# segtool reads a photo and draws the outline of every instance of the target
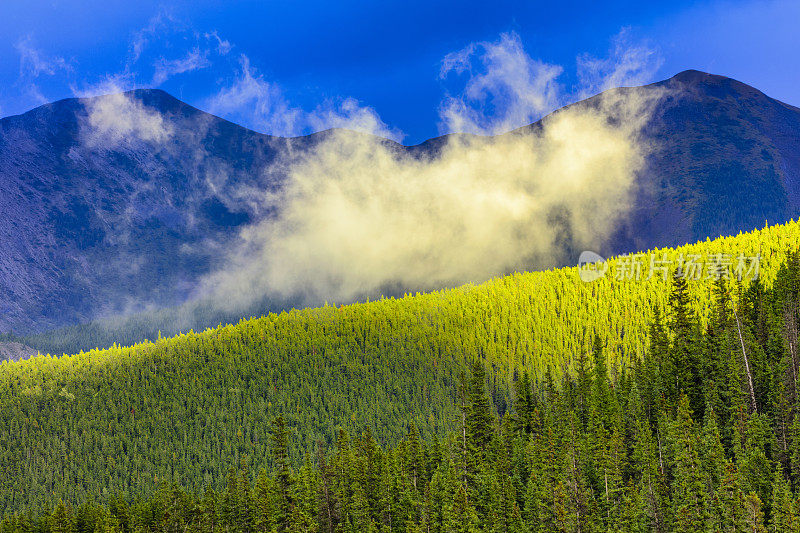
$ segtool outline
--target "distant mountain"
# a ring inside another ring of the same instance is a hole
[[[637,203],[631,218],[620,231],[612,246],[617,251],[645,250],[657,246],[675,246],[683,243],[736,233],[796,218],[800,212],[800,109],[771,98],[750,86],[726,77],[691,70],[647,87],[667,89],[665,97],[644,130],[644,138],[655,148],[639,178]]]
[[[165,143],[158,139],[142,140],[132,134],[115,140],[115,131],[90,126],[90,114],[102,99],[66,99],[0,121],[0,292],[0,331],[35,331],[128,311],[140,311],[135,302],[146,301],[157,307],[179,304],[187,297],[199,276],[209,271],[220,254],[215,247],[240,226],[265,215],[241,193],[245,187],[267,192],[279,186],[282,177],[270,173],[270,164],[278,154],[314,145],[316,135],[290,140],[256,133],[198,110],[159,90],[136,90],[123,96],[159,117],[173,132]]]
[[[18,342],[6,342],[0,341],[0,363],[4,361],[18,361],[23,359],[27,359],[38,354],[37,350]]]
[[[201,111],[157,90],[136,90],[128,93],[87,99],[66,99],[0,121],[0,331],[32,332],[142,309],[140,301],[156,308],[184,303],[200,277],[220,266],[221,250],[238,228],[271,215],[262,202],[252,202],[253,195],[278,191],[285,178],[283,165],[271,165],[313,148],[326,133],[294,138],[280,138],[256,133]],[[631,213],[602,252],[615,253],[676,245],[788,220],[800,213],[800,110],[729,78],[689,70],[643,89],[668,90],[642,134],[655,148],[637,182],[636,200]],[[109,127],[104,102],[118,97],[145,117],[121,116]],[[414,147],[395,146],[416,154],[433,152],[444,142],[441,137]],[[572,105],[593,106],[598,96]],[[144,135],[126,135],[126,130],[141,130]],[[635,89],[618,89],[622,96]],[[526,128],[542,128],[541,122]]]

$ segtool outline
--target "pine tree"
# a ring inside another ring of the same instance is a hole
[[[318,442],[317,462],[317,467],[319,475],[318,504],[318,512],[317,521],[320,533],[333,533],[336,528],[339,521],[339,503],[336,495],[334,483],[334,473],[328,464],[326,455],[322,443]]]
[[[608,374],[606,356],[604,352],[602,342],[598,334],[594,338],[593,351],[594,369],[592,383],[592,391],[588,396],[591,400],[592,408],[599,418],[599,421],[606,430],[610,430],[612,424],[617,413],[617,405],[616,398],[610,386]]]
[[[475,360],[472,365],[471,372],[467,385],[466,423],[467,435],[467,441],[470,452],[475,452],[476,456],[481,454],[491,440],[492,430],[492,416],[489,403],[489,398],[486,392],[486,370],[481,361]]]
[[[646,505],[640,490],[630,481],[625,487],[622,495],[620,509],[620,515],[617,524],[618,529],[612,529],[612,531],[621,531],[633,533],[644,533],[650,530],[648,527],[650,520],[645,511]]]
[[[645,412],[651,424],[655,424],[658,411],[664,408],[664,401],[674,401],[674,378],[676,371],[670,352],[669,339],[660,309],[656,305],[653,309],[653,318],[650,325],[648,338],[649,344],[647,355],[641,363],[641,369],[637,374],[638,385],[640,389]]]
[[[720,277],[715,283],[714,290],[715,305],[712,318],[709,322],[705,337],[704,350],[705,354],[704,383],[706,402],[713,409],[718,420],[726,422],[730,419],[732,413],[731,408],[732,385],[736,389],[736,381],[730,379],[729,364],[734,358],[733,341],[731,327],[730,295],[724,278]],[[730,444],[730,434],[720,434],[722,442]]]
[[[588,360],[584,351],[580,349],[576,364],[576,389],[577,401],[576,410],[582,427],[586,427],[588,423],[590,407],[589,402],[591,399],[592,378],[588,364]],[[595,338],[595,345],[599,340]]]
[[[232,467],[229,471],[227,478],[227,485],[222,500],[222,513],[224,521],[229,527],[232,532],[242,533],[247,532],[252,530],[252,511],[253,507],[252,496],[249,483],[246,472]]]
[[[642,415],[635,418],[633,431],[634,437],[632,463],[638,467],[634,471],[638,473],[638,487],[637,491],[639,498],[633,501],[641,501],[642,509],[639,514],[644,515],[647,519],[648,527],[657,532],[664,532],[667,527],[665,517],[665,500],[662,489],[663,483],[663,477],[659,468],[658,455],[651,428],[647,418]]]
[[[710,531],[744,531],[745,525],[745,495],[742,489],[739,473],[733,463],[727,462],[725,469],[725,473],[712,499],[708,520]]]
[[[697,322],[691,310],[687,280],[677,272],[673,282],[673,289],[669,301],[672,314],[671,327],[674,337],[669,352],[671,362],[669,366],[670,372],[675,374],[667,376],[668,386],[668,397],[677,404],[680,393],[686,394],[689,402],[689,407],[699,420],[703,418],[704,404],[705,399],[702,390],[702,379],[703,375],[699,359]]]
[[[279,533],[290,531],[290,518],[292,514],[294,505],[292,494],[292,476],[289,468],[288,451],[288,433],[285,426],[285,422],[282,416],[278,416],[273,422],[272,433],[272,444],[271,451],[276,482],[275,487],[276,497],[275,520],[276,528]]]
[[[109,502],[109,510],[111,514],[117,521],[122,533],[130,533],[132,529],[131,524],[131,512],[128,503],[123,496],[116,494]]]
[[[299,470],[296,481],[293,485],[293,490],[292,499],[295,503],[292,524],[293,531],[301,530],[304,531],[318,531],[318,525],[316,518],[318,513],[317,504],[317,496],[319,492],[319,481],[317,473],[308,461]],[[377,486],[377,481],[375,484],[369,486]]]
[[[769,422],[764,414],[754,413],[748,416],[742,410],[738,425],[733,433],[739,437],[734,447],[734,451],[738,468],[742,476],[744,492],[755,491],[761,501],[768,501],[772,493],[771,483],[773,470],[772,464],[768,457],[772,446],[770,441],[774,436],[769,429]]]
[[[689,397],[683,393],[679,399],[677,417],[674,430],[675,436],[674,465],[673,498],[673,511],[676,527],[679,531],[699,531],[704,528],[706,508],[706,497],[702,471],[698,455],[698,441],[691,416],[691,410],[689,406]]]
[[[592,494],[591,488],[587,485],[585,473],[585,455],[584,444],[578,431],[578,423],[574,413],[567,414],[566,435],[564,440],[565,452],[556,491],[555,502],[556,513],[561,515],[557,520],[565,528],[570,531],[586,531],[594,527],[594,517],[591,512],[595,505]]]
[[[486,390],[486,372],[482,362],[476,360],[472,363],[470,375],[465,385],[464,422],[465,426],[463,431],[464,439],[464,479],[466,483],[466,488],[472,500],[478,500],[478,479],[485,457],[485,452],[492,438],[492,415]]]
[[[791,489],[780,468],[776,468],[772,485],[773,489],[772,498],[772,515],[769,530],[775,533],[781,532],[794,533],[800,532],[800,524],[795,507],[795,503]]]
[[[351,527],[353,533],[372,533],[377,531],[377,527],[372,518],[365,490],[358,481],[354,481],[351,488],[352,499],[351,510]]]
[[[275,491],[272,480],[268,475],[266,470],[262,469],[256,478],[253,492],[254,521],[253,519],[254,530],[261,533],[266,533],[272,530],[274,524],[273,519],[275,513],[273,507],[273,495]]]
[[[453,495],[457,493],[459,483],[458,474],[451,458],[449,446],[444,453],[442,459],[432,477],[430,485],[430,510],[429,525],[433,533],[445,533],[450,524],[453,499]]]
[[[479,532],[478,517],[474,508],[470,503],[467,491],[463,484],[459,483],[448,510],[446,514],[447,531],[454,533],[475,533]]]
[[[64,504],[63,500],[59,500],[59,503],[51,516],[49,522],[49,529],[50,533],[73,533],[75,530],[75,521],[72,508]]]
[[[199,531],[216,531],[220,524],[220,519],[216,492],[212,488],[208,488],[204,493],[199,503],[197,511],[197,523]],[[256,527],[255,531],[262,533],[268,531],[268,529],[260,529]]]
[[[531,436],[526,447],[526,453],[528,460],[529,473],[525,496],[524,517],[526,522],[530,524],[537,524],[540,531],[547,531],[557,528],[556,505],[557,493],[560,481],[560,469],[563,462],[563,455],[564,449],[556,432],[556,425],[553,409],[546,409],[541,427],[537,437]]]
[[[521,376],[514,384],[515,397],[514,408],[516,413],[515,420],[515,426],[517,431],[521,434],[526,436],[532,434],[536,405],[536,397],[533,393],[529,373],[525,369]]]
[[[755,492],[750,492],[745,498],[745,526],[747,530],[753,533],[766,533],[766,529],[764,525],[764,515],[762,507],[762,501]]]
[[[701,452],[701,461],[704,474],[706,493],[710,496],[714,494],[722,479],[725,473],[726,459],[715,411],[713,407],[709,405],[706,411],[705,422],[703,429]]]

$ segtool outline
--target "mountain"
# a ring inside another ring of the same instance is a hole
[[[0,341],[0,362],[5,361],[17,361],[29,358],[37,355],[37,350],[17,342],[4,342]]]
[[[725,235],[795,218],[800,212],[800,109],[768,97],[756,89],[730,78],[696,71],[687,71],[648,87],[665,90],[666,95],[644,129],[643,137],[654,148],[639,179],[637,204],[630,220],[620,232],[614,245],[615,251],[645,249],[657,246],[674,246],[682,243]]]
[[[221,266],[222,251],[241,227],[270,216],[272,210],[252,197],[278,191],[285,179],[284,165],[271,165],[311,150],[327,133],[295,138],[280,138],[256,133],[201,111],[157,90],[138,90],[119,95],[63,100],[0,121],[0,266],[0,331],[35,332],[103,317],[179,305],[193,295],[199,278]],[[770,98],[753,88],[729,78],[688,70],[669,79],[637,90],[665,92],[643,132],[644,141],[654,147],[637,181],[634,208],[602,252],[608,254],[670,246],[785,221],[800,213],[800,110]],[[444,141],[441,137],[413,147],[395,147],[416,154],[432,154]],[[598,96],[572,105],[594,106]],[[624,96],[634,88],[613,89]],[[543,128],[540,122],[526,128]]]
[[[94,139],[89,115],[103,98],[64,100],[0,121],[0,247],[4,252],[0,257],[0,330],[28,331],[45,329],[136,309],[135,302],[145,301],[157,307],[183,302],[199,276],[213,268],[220,251],[214,248],[238,227],[263,215],[236,194],[244,187],[254,187],[266,193],[280,185],[282,177],[269,174],[270,163],[278,153],[315,144],[314,136],[292,140],[262,135],[200,111],[158,90],[139,90],[124,94],[125,100],[150,111],[173,131],[168,142],[100,131],[102,138]]]

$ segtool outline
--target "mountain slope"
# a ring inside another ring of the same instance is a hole
[[[175,305],[186,298],[198,276],[210,270],[219,254],[213,247],[238,227],[261,215],[236,194],[242,185],[268,192],[278,185],[281,179],[266,172],[276,154],[314,141],[310,138],[287,140],[261,135],[199,111],[160,91],[135,91],[124,96],[157,114],[174,132],[168,142],[138,139],[132,133],[118,139],[104,131],[101,140],[90,137],[89,111],[98,99],[61,101],[0,122],[0,245],[5,252],[0,258],[0,330],[32,330],[89,320],[99,315],[136,310],[136,302],[148,302],[153,306]]]
[[[1,514],[0,533],[37,530],[62,531],[99,531],[114,523],[120,531],[303,531],[308,532],[401,530],[440,533],[455,531],[566,531],[572,523],[593,531],[724,531],[723,524],[753,524],[756,531],[793,531],[798,503],[791,482],[800,472],[797,460],[797,360],[786,337],[796,330],[800,292],[800,254],[793,252],[779,271],[770,290],[752,284],[737,301],[725,288],[715,284],[715,310],[705,331],[690,313],[685,284],[678,280],[672,286],[669,321],[654,323],[646,353],[627,372],[609,376],[600,341],[580,359],[573,374],[540,381],[522,373],[514,384],[513,402],[502,418],[495,415],[486,385],[487,370],[479,359],[471,363],[467,379],[460,379],[462,417],[446,439],[421,439],[414,426],[391,448],[375,440],[369,425],[357,434],[338,429],[335,445],[321,443],[302,464],[288,460],[288,436],[294,428],[281,415],[268,422],[275,438],[246,446],[256,460],[231,454],[220,459],[224,465],[190,478],[183,477],[186,453],[172,454],[178,475],[161,479],[159,488],[136,497],[107,494],[116,484],[94,493],[73,464],[60,471],[65,485],[35,495],[39,501],[22,501]],[[35,486],[38,471],[24,479]],[[86,431],[85,423],[69,430]],[[61,416],[75,418],[74,409]],[[14,480],[5,486],[19,490]],[[72,403],[76,396],[63,392]]]
[[[331,443],[340,424],[353,434],[367,425],[380,443],[397,442],[413,421],[423,435],[443,434],[459,421],[456,383],[467,362],[479,357],[491,371],[490,392],[499,411],[504,412],[511,384],[524,368],[539,380],[549,368],[556,377],[576,364],[577,357],[590,351],[595,332],[606,348],[612,375],[644,354],[653,308],[664,312],[671,282],[660,275],[615,279],[630,258],[611,259],[606,276],[585,284],[575,268],[512,275],[475,286],[340,307],[331,306],[274,314],[206,331],[124,348],[116,347],[63,357],[42,356],[14,363],[0,363],[0,471],[9,473],[0,482],[0,509],[26,504],[53,491],[68,500],[79,499],[80,494],[125,491],[131,496],[150,493],[162,479],[176,479],[192,491],[221,476],[224,466],[245,461],[256,471],[266,460],[263,450],[269,440],[269,420],[281,413],[287,420],[292,448],[299,453],[314,451],[318,439]],[[729,253],[734,270],[737,256],[761,253],[760,278],[765,288],[771,286],[788,252],[800,248],[800,223],[793,222],[755,232],[654,252],[673,261],[698,254],[705,263]],[[712,280],[705,269],[699,279],[688,284],[695,310],[705,322],[713,311]]]
[[[285,165],[271,165],[313,148],[325,133],[289,140],[255,133],[193,108],[160,91],[142,90],[124,94],[123,104],[144,113],[148,121],[123,120],[124,131],[104,129],[104,97],[61,101],[0,121],[0,248],[6,252],[0,256],[0,330],[28,333],[114,315],[179,305],[192,295],[199,278],[220,266],[221,252],[240,228],[272,214],[268,203],[253,201],[279,189],[285,180]],[[643,134],[643,141],[654,148],[637,182],[636,199],[629,218],[621,223],[613,239],[598,251],[610,254],[694,241],[788,220],[800,213],[800,111],[737,81],[692,70],[640,90],[665,92]],[[433,153],[445,140],[440,137],[414,147],[395,147],[419,155]],[[572,105],[597,106],[597,96]],[[614,89],[624,95],[634,89]]]
[[[54,358],[42,356],[14,363],[0,363],[0,470],[7,473],[0,495],[11,508],[31,501],[30,489],[74,500],[80,495],[63,491],[148,493],[163,479],[178,479],[194,491],[208,479],[220,479],[222,465],[247,460],[256,471],[265,458],[261,451],[269,438],[268,420],[281,413],[286,418],[294,451],[313,452],[317,439],[332,443],[336,425],[355,433],[368,425],[379,442],[392,443],[407,432],[411,420],[424,435],[443,434],[459,420],[456,383],[467,362],[480,357],[491,371],[490,388],[494,404],[503,413],[511,384],[524,368],[539,380],[549,368],[556,377],[589,351],[596,332],[605,346],[612,374],[644,353],[653,307],[664,312],[671,282],[660,275],[616,279],[629,257],[609,260],[607,275],[590,283],[581,281],[577,268],[511,275],[479,285],[362,304],[285,312],[157,342]],[[696,254],[708,263],[718,254],[735,256],[761,253],[760,278],[764,287],[770,287],[788,251],[800,248],[800,223],[794,222],[736,236],[654,252],[673,261]],[[703,321],[713,312],[712,280],[705,269],[699,279],[688,284],[694,307]],[[65,472],[53,479],[49,472]]]
[[[693,71],[688,71],[653,86],[666,88],[667,95],[644,130],[644,136],[654,148],[639,184],[640,192],[636,212],[625,232],[629,249],[639,249],[659,245],[675,245],[705,238],[726,235],[795,217],[800,210],[800,109],[772,99],[755,89],[732,79]]]
[[[0,341],[0,361],[15,361],[29,358],[36,355],[38,351],[18,342],[8,341]]]

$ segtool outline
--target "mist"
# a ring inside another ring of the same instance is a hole
[[[243,54],[236,62],[236,77],[205,102],[209,110],[225,117],[250,112],[249,123],[260,124],[264,133],[293,136],[319,132],[311,150],[285,150],[261,174],[281,177],[281,187],[267,191],[259,187],[263,176],[239,176],[227,162],[213,159],[196,140],[184,139],[181,146],[197,145],[192,159],[203,173],[194,204],[214,195],[232,211],[250,212],[254,222],[221,241],[206,239],[199,246],[214,256],[214,269],[202,277],[189,298],[195,302],[173,312],[176,327],[189,328],[197,322],[196,308],[215,309],[226,316],[275,302],[300,306],[337,303],[478,282],[515,271],[544,269],[572,263],[582,249],[601,250],[629,211],[638,175],[651,148],[641,140],[640,132],[661,95],[658,91],[613,88],[644,83],[657,68],[657,53],[626,42],[624,32],[614,39],[607,58],[577,58],[579,87],[567,87],[558,80],[566,68],[533,59],[523,47],[518,36],[510,32],[493,41],[476,42],[443,57],[438,78],[457,90],[446,90],[439,108],[441,137],[416,148],[400,145],[403,134],[387,125],[375,110],[351,98],[326,100],[310,111],[291,104],[279,85],[264,78]],[[116,148],[122,143],[142,143],[166,151],[177,135],[201,138],[207,126],[199,123],[190,131],[176,131],[168,118],[122,92],[116,77],[99,88],[108,95],[90,100],[82,133],[88,149]],[[160,73],[203,67],[214,52],[208,49],[190,53],[180,64],[159,62]],[[158,308],[150,302],[124,302],[129,314]],[[600,92],[589,104],[565,105]],[[118,302],[108,315],[118,315]]]
[[[378,119],[358,122],[351,130],[331,130],[314,150],[285,162],[288,179],[275,201],[277,216],[245,228],[227,255],[224,267],[203,280],[203,291],[226,308],[243,307],[266,295],[297,299],[307,306],[327,301],[346,302],[362,298],[478,282],[516,270],[540,269],[563,265],[577,249],[600,249],[629,210],[634,183],[650,147],[640,141],[640,131],[659,95],[653,92],[611,90],[595,98],[591,106],[569,106],[544,117],[541,128],[520,128],[557,107],[566,98],[556,80],[562,68],[533,60],[522,48],[517,36],[509,34],[494,42],[477,43],[444,58],[441,76],[468,74],[463,92],[445,97],[441,107],[442,129],[462,133],[446,136],[439,145],[408,150],[363,127],[363,123],[384,124]],[[640,76],[648,63],[634,64],[636,58],[649,55],[614,45],[619,58],[593,62],[584,58],[582,75],[604,89],[609,79],[623,85],[630,75]]]

